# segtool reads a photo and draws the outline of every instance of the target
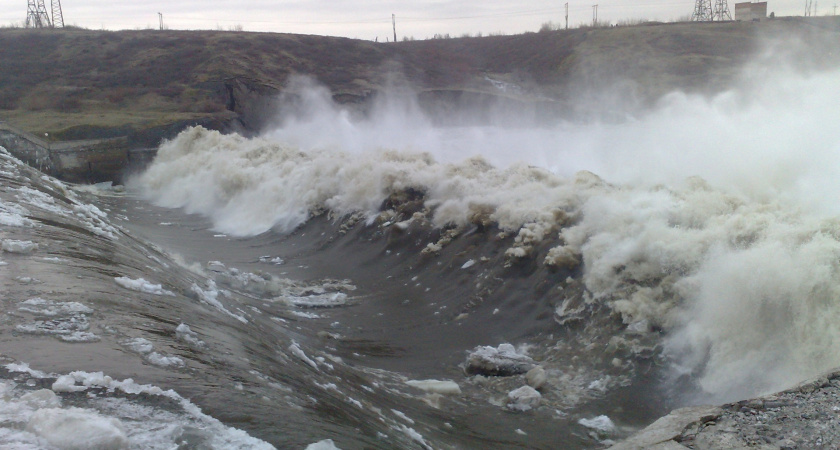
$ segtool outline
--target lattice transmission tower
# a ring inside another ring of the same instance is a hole
[[[64,28],[64,23],[62,10],[60,0],[51,0],[52,12],[52,26],[55,28]]]
[[[713,12],[711,2],[711,0],[696,0],[694,11],[691,20],[694,21],[713,21]]]
[[[716,0],[715,5],[713,11],[712,20],[723,21],[733,21],[730,11],[727,0]]]
[[[64,28],[64,23],[62,9],[60,0],[51,0],[51,7],[52,19],[45,5],[45,0],[28,0],[27,12],[27,16],[25,24],[26,28]]]
[[[49,15],[45,6],[44,0],[28,0],[27,12],[27,16],[25,24],[26,28],[44,28],[52,26]]]

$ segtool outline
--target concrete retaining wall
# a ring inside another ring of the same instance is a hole
[[[47,174],[69,182],[82,183],[91,183],[110,181],[120,184],[128,173],[142,169],[154,156],[156,149],[130,149],[127,138],[58,142],[52,143],[14,127],[4,122],[0,122],[0,144],[16,157]]]

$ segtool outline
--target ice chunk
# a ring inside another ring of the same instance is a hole
[[[50,316],[82,314],[89,314],[93,312],[92,309],[78,302],[56,302],[36,297],[27,300],[20,303],[18,308],[20,311],[29,312],[34,314]]]
[[[124,342],[124,345],[133,351],[142,354],[147,354],[153,352],[154,348],[152,343],[146,339],[142,338],[135,338]]]
[[[603,439],[612,435],[616,429],[615,425],[609,417],[605,415],[601,415],[590,419],[583,418],[578,421],[579,424],[591,430],[596,438]]]
[[[176,356],[165,356],[160,353],[156,352],[152,352],[146,355],[146,360],[152,364],[157,366],[164,367],[173,366],[177,367],[181,367],[185,365],[184,360]]]
[[[523,386],[508,393],[508,401],[507,408],[514,411],[526,411],[538,407],[541,401],[541,394],[533,388],[529,386]]]
[[[539,389],[545,384],[547,380],[547,376],[544,368],[540,366],[536,366],[527,372],[525,376],[527,381],[528,385],[535,389]]]
[[[282,299],[295,306],[313,308],[325,308],[345,305],[347,302],[347,295],[339,292],[320,295],[302,296],[289,296]]]
[[[448,395],[457,395],[461,393],[459,385],[453,381],[443,381],[431,379],[427,380],[411,380],[404,382],[408,385],[422,390],[427,392]]]
[[[126,277],[116,277],[115,282],[123,288],[140,292],[156,295],[162,295],[175,296],[173,292],[163,289],[162,285],[151,283],[142,278],[137,279],[133,279]]]
[[[480,346],[475,348],[470,354],[467,359],[465,370],[468,375],[508,376],[525,373],[536,365],[534,361],[526,355],[517,351],[510,343],[504,343],[495,348],[488,346]]]
[[[29,254],[38,249],[38,244],[30,241],[22,241],[18,240],[4,239],[2,242],[2,251],[10,253],[25,254]]]
[[[68,334],[64,334],[57,336],[60,340],[68,342],[83,343],[96,342],[100,340],[100,337],[93,333],[82,331],[75,331]]]
[[[191,330],[189,326],[183,323],[182,323],[175,329],[176,338],[183,341],[195,346],[199,347],[203,347],[205,344],[198,336],[195,332]]]

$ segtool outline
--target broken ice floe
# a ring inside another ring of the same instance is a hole
[[[0,448],[63,448],[67,449],[98,448],[175,448],[183,444],[185,438],[209,448],[252,449],[273,449],[271,445],[253,438],[242,431],[228,427],[212,417],[203,414],[198,407],[171,390],[164,390],[155,386],[138,384],[130,379],[119,381],[101,372],[93,373],[79,371],[64,375],[49,374],[31,369],[24,362],[4,365],[11,372],[26,374],[33,379],[54,379],[50,389],[34,389],[10,380],[0,380],[0,414],[4,419],[0,426]],[[62,395],[85,392],[89,395],[76,398],[71,405],[63,405]],[[161,407],[155,397],[170,399],[175,403],[168,407]],[[115,395],[116,390],[131,396],[127,397],[120,394]]]
[[[459,385],[453,381],[443,380],[445,381],[430,379],[428,380],[409,380],[404,383],[408,385],[430,393],[445,395],[455,395],[462,394]]]
[[[187,324],[181,323],[176,328],[175,332],[176,338],[191,345],[198,347],[203,347],[207,344],[198,337],[198,336]]]
[[[143,356],[145,360],[154,365],[162,367],[166,367],[170,366],[179,367],[184,366],[184,361],[180,358],[176,356],[167,356],[155,351],[152,343],[146,339],[142,338],[134,338],[123,341],[122,344],[123,345],[130,350]]]
[[[577,423],[583,426],[590,430],[590,435],[599,440],[603,440],[615,434],[616,428],[612,420],[607,415],[601,415],[590,419],[582,418]]]
[[[488,346],[480,346],[475,348],[469,355],[466,362],[465,371],[468,375],[508,376],[526,373],[536,365],[532,358],[516,350],[514,346],[508,343],[504,343],[495,348]]]
[[[337,293],[332,293],[319,295],[301,296],[303,297],[290,296],[282,297],[282,300],[290,304],[298,307],[313,308],[325,308],[341,306],[347,304],[347,295],[339,292]]]
[[[36,297],[19,303],[18,310],[40,315],[52,316],[61,315],[88,314],[93,313],[92,309],[78,302],[57,302]]]
[[[29,254],[38,249],[38,244],[30,241],[26,241],[7,239],[2,240],[2,249],[4,252],[20,254]]]
[[[8,204],[0,201],[0,225],[11,227],[31,227],[35,226],[35,222],[23,216],[30,214],[28,210],[18,205],[14,204]]]
[[[68,342],[94,342],[100,339],[96,334],[88,332],[90,324],[86,315],[92,313],[92,309],[77,302],[57,302],[36,297],[19,303],[18,310],[22,312],[32,314],[40,319],[17,325],[14,330],[22,333],[38,335],[51,335]]]
[[[263,263],[267,263],[276,265],[280,265],[284,264],[284,260],[279,257],[263,256],[259,258],[259,262]]]
[[[149,282],[142,278],[137,279],[133,279],[126,277],[115,277],[115,282],[122,287],[129,290],[156,295],[162,295],[175,296],[173,292],[163,289],[161,284],[154,284]]]
[[[540,393],[530,386],[523,386],[508,393],[508,398],[507,409],[514,411],[527,411],[535,408],[539,406],[542,397]]]

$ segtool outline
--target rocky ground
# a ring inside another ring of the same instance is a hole
[[[676,410],[624,441],[609,448],[616,450],[631,449],[726,449],[747,448],[772,449],[816,449],[840,447],[840,369],[803,383],[791,389],[778,393],[725,405],[692,407]]]

